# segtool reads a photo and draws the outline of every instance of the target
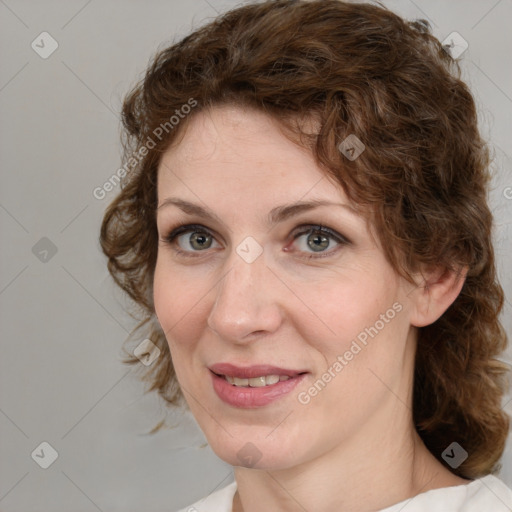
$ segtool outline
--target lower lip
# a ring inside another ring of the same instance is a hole
[[[303,380],[305,374],[300,375],[277,383],[269,386],[257,387],[241,387],[235,386],[226,381],[226,379],[211,372],[213,383],[213,388],[221,400],[230,405],[241,408],[254,408],[267,405],[277,400],[292,391],[299,382]]]

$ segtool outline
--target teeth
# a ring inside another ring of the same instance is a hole
[[[279,376],[275,375],[270,375],[265,377],[266,384],[269,385],[275,384],[280,381],[280,380]]]
[[[249,379],[249,386],[252,387],[262,387],[266,385],[266,377],[264,376],[260,377],[252,378]]]
[[[266,376],[262,376],[254,378],[240,378],[228,376],[223,376],[230,384],[241,387],[262,387],[272,385],[276,383],[282,381],[287,380],[291,377],[285,376],[270,375]]]

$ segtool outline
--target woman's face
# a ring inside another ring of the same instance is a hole
[[[216,454],[232,465],[262,468],[288,468],[326,454],[357,439],[364,440],[370,450],[379,448],[370,446],[400,417],[411,413],[406,406],[412,386],[414,329],[411,325],[411,286],[395,273],[365,223],[349,204],[344,192],[321,171],[310,154],[287,139],[271,119],[259,112],[231,107],[217,107],[193,117],[182,139],[164,155],[159,168],[157,222],[160,241],[154,279],[154,299],[157,316],[167,338],[177,376],[190,408]]]

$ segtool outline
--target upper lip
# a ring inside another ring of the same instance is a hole
[[[214,373],[218,375],[235,377],[240,378],[253,378],[263,376],[273,375],[294,377],[307,372],[304,370],[297,370],[281,368],[275,366],[269,365],[238,366],[230,363],[218,363],[208,367]]]

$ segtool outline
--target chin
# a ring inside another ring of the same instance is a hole
[[[221,436],[214,439],[208,439],[209,444],[216,455],[221,459],[230,465],[262,470],[280,470],[289,468],[295,466],[298,462],[297,446],[301,443],[295,442],[288,436],[282,436],[271,439],[267,433],[272,429],[265,429],[265,433],[258,436],[240,433],[236,436],[231,437],[224,430]]]

